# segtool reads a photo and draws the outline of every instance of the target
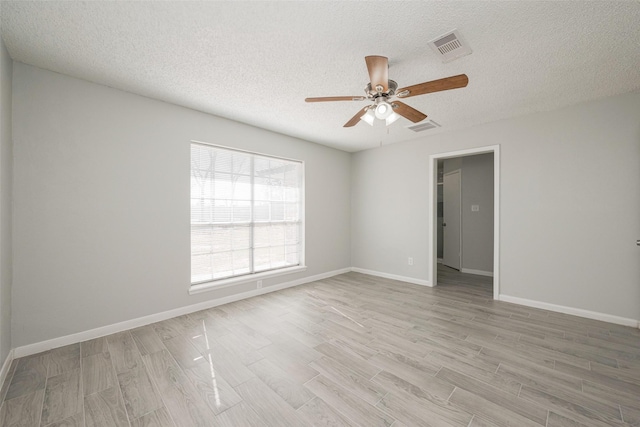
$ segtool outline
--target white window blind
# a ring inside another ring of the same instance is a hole
[[[191,149],[191,283],[195,284],[300,265],[302,249],[302,200],[303,166],[301,162],[265,156],[192,142]]]

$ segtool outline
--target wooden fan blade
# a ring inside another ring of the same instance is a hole
[[[377,86],[382,86],[381,92],[388,92],[388,58],[381,56],[366,56],[365,59],[369,74],[370,78],[371,88],[375,91]]]
[[[403,98],[430,93],[464,87],[468,85],[468,77],[464,74],[427,82],[406,87],[396,90],[397,96]],[[403,94],[401,93],[408,90],[408,94]]]
[[[415,123],[419,122],[425,119],[428,116],[410,106],[399,101],[394,101],[393,104],[394,106],[393,111],[398,114],[402,116]]]
[[[315,97],[307,98],[306,97],[305,102],[319,102],[340,101],[361,101],[366,99],[365,97],[361,96],[337,96],[335,97]]]
[[[362,109],[346,123],[343,127],[351,127],[355,125],[360,121],[360,117],[362,117],[366,112],[368,107],[365,107]]]

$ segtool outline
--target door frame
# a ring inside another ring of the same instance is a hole
[[[429,156],[429,224],[428,228],[431,234],[431,243],[429,246],[429,255],[428,260],[429,270],[431,275],[430,282],[432,286],[437,286],[437,201],[437,161],[441,160],[480,154],[493,153],[494,157],[494,242],[493,253],[494,251],[493,271],[493,296],[494,300],[499,300],[500,290],[500,173],[500,145],[494,145],[447,152],[435,154]]]
[[[443,205],[444,203],[445,196],[444,185],[444,177],[447,175],[455,174],[455,173],[459,174],[458,179],[458,204],[459,208],[458,217],[459,220],[457,225],[458,229],[459,242],[458,243],[458,253],[459,271],[462,271],[462,261],[463,257],[462,250],[462,187],[462,169],[456,169],[449,172],[443,174]],[[444,248],[446,248],[443,240],[443,265],[445,258]],[[436,228],[437,226],[437,216],[436,218]],[[443,214],[445,210],[443,206]],[[437,180],[435,185],[437,186]],[[444,221],[444,215],[443,217],[443,223]],[[443,227],[443,233],[445,230]],[[436,198],[437,200],[437,193]],[[437,239],[436,244],[437,246]],[[436,256],[437,259],[437,253]]]

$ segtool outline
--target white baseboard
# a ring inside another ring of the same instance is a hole
[[[403,276],[370,270],[355,267],[351,267],[351,271],[390,279],[411,283],[426,286],[433,287],[430,281],[419,279]]]
[[[8,354],[0,370],[0,387],[4,384],[6,379],[9,372],[10,366],[14,359],[14,349],[11,349]],[[5,396],[0,396],[0,399],[4,397]]]
[[[15,357],[22,357],[67,345],[81,342],[161,321],[206,309],[279,290],[312,282],[345,273],[350,272],[352,268],[345,268],[274,285],[265,287],[221,298],[211,300],[158,313],[129,320],[73,334],[19,347],[12,350]]]
[[[484,276],[493,277],[493,272],[464,268],[462,268],[461,271],[463,273],[478,275]]]
[[[500,294],[499,300],[506,302],[527,306],[582,317],[610,323],[637,328],[640,328],[640,320],[631,319],[603,313],[549,303],[532,300]]]

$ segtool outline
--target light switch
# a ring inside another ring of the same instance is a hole
[[[471,211],[474,212],[478,212],[479,210],[479,205],[471,205]]]

